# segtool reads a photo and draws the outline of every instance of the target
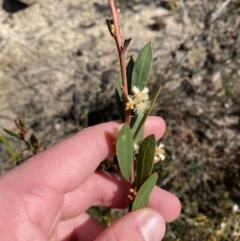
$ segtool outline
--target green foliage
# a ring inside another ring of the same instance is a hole
[[[25,148],[24,150],[19,150],[20,154],[16,151],[14,147],[10,143],[5,136],[0,133],[0,138],[9,154],[10,158],[10,162],[14,163],[12,167],[17,165],[21,163],[24,159],[19,155],[21,154],[26,150],[30,151],[33,155],[39,152],[40,150],[40,144],[37,138],[34,134],[31,134],[30,137],[27,137],[27,132],[28,132],[24,122],[20,119],[16,119],[14,122],[17,128],[17,132],[14,132],[5,128],[2,130],[10,136],[24,143],[26,147]]]
[[[115,91],[115,98],[118,111],[119,115],[121,120],[124,121],[124,109],[122,95],[122,80],[121,75],[119,72],[118,78],[116,82]]]
[[[145,181],[139,190],[137,195],[133,203],[132,210],[135,210],[143,207],[147,205],[149,199],[150,193],[151,195],[152,190],[156,184],[158,178],[158,174],[156,173],[154,173]]]
[[[131,126],[134,138],[134,142],[137,144],[140,143],[143,138],[144,130],[143,122],[144,123],[143,121],[142,123],[143,116],[141,115],[135,115],[131,120],[130,126]],[[138,131],[138,132],[135,131],[139,130]]]
[[[16,119],[15,122],[18,128],[20,128],[24,131],[26,131],[26,128],[24,122],[20,119]]]
[[[3,132],[4,131],[11,136],[17,138],[17,139],[21,139],[20,135],[13,132],[7,129],[3,128]]]
[[[139,149],[139,152],[137,156],[136,165],[136,182],[137,190],[141,189],[140,188],[146,180],[151,174],[153,168],[153,164],[155,149],[156,143],[155,136],[153,135],[151,135],[147,137],[141,142]]]
[[[120,169],[123,176],[127,179],[129,179],[130,175],[131,168],[133,155],[133,139],[132,132],[128,124],[123,124],[122,128],[121,129],[118,134],[116,146],[116,152]]]
[[[29,141],[32,151],[34,152],[32,153],[37,153],[39,150],[40,146],[38,140],[34,134],[31,134],[30,139],[29,137]]]
[[[3,134],[0,133],[0,141],[2,142],[6,149],[10,157],[9,161],[7,161],[15,164],[13,165],[15,165],[23,160],[22,159],[21,157],[14,147]]]
[[[151,43],[147,43],[140,52],[135,62],[132,57],[130,59],[126,68],[127,86],[127,93],[132,93],[128,98],[128,107],[133,113],[130,123],[124,123],[118,135],[116,147],[117,158],[122,175],[131,182],[135,179],[135,183],[131,183],[133,190],[137,190],[138,192],[136,197],[133,196],[130,205],[130,210],[138,209],[145,206],[146,204],[152,189],[156,183],[157,179],[157,174],[152,175],[156,145],[156,141],[154,135],[151,135],[143,140],[144,128],[144,124],[152,109],[162,87],[159,87],[153,96],[151,101],[148,100],[148,89],[145,88],[147,83],[153,59],[152,54],[152,47]],[[116,101],[121,120],[125,120],[125,107],[123,94],[124,92],[124,86],[122,86],[122,76],[119,74],[116,85],[115,94],[116,92]],[[140,143],[139,152],[133,149],[134,143],[138,145]],[[140,111],[132,110],[135,108],[145,108],[145,103],[148,108]],[[135,177],[130,176],[135,174]],[[135,167],[135,169],[130,169]]]
[[[92,217],[100,221],[103,225],[108,226],[110,225],[113,220],[112,209],[110,208],[105,207],[91,206],[86,212]]]
[[[133,69],[135,64],[132,56],[129,57],[131,58],[129,58],[126,70],[127,74],[125,75],[127,75],[128,87],[128,93],[132,92],[131,91],[132,83],[131,85],[132,81]]]
[[[149,74],[151,69],[153,57],[152,56],[152,45],[150,41],[148,44],[146,44],[140,52],[135,62],[132,73],[131,86],[131,87],[135,86],[139,88],[141,90],[144,88],[148,80]]]

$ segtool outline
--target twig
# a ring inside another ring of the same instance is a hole
[[[115,5],[114,0],[108,0],[111,10],[113,18],[112,20],[107,20],[107,22],[110,32],[116,43],[116,44],[118,51],[121,69],[122,81],[122,82],[123,104],[125,108],[127,101],[128,103],[128,90],[126,72],[126,70],[125,51],[131,40],[132,39],[128,39],[124,41],[124,44],[122,44],[122,40],[120,27],[119,18],[119,10],[117,10]],[[125,110],[125,123],[126,123],[130,124],[131,116],[131,110]],[[113,25],[112,23],[113,20]]]
[[[226,0],[212,15],[212,20],[211,18],[212,22],[214,22],[226,7],[230,2],[232,0]]]
[[[179,172],[179,170],[177,170],[174,172],[161,182],[160,187],[162,187],[168,184],[172,179],[176,177]]]
[[[188,14],[185,4],[183,0],[180,0],[180,4],[183,12],[183,18],[185,21],[188,17]]]

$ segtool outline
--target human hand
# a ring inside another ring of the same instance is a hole
[[[8,241],[17,240],[26,241],[59,240],[63,241],[70,240],[95,240],[99,241],[106,240],[135,240],[139,241],[144,240],[148,241],[161,240],[165,231],[165,222],[172,222],[180,214],[180,201],[172,194],[157,187],[156,186],[151,194],[148,208],[140,209],[127,214],[107,228],[84,212],[91,206],[102,206],[114,208],[126,208],[128,202],[127,198],[129,186],[126,180],[118,174],[95,171],[102,160],[114,155],[114,147],[108,135],[119,129],[120,124],[116,122],[109,122],[84,129],[84,130],[33,157],[14,169],[0,176],[0,240]],[[160,117],[149,117],[145,126],[145,135],[155,134],[157,140],[165,132],[165,123]]]

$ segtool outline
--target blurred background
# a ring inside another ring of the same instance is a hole
[[[152,114],[161,116],[166,120],[167,129],[162,141],[166,147],[167,157],[165,161],[158,164],[156,170],[159,174],[159,186],[176,194],[182,202],[182,213],[178,220],[168,225],[165,241],[172,240],[219,240],[234,241],[240,240],[240,112],[240,4],[239,0],[151,0],[117,0],[117,4],[121,11],[122,35],[126,38],[133,38],[126,54],[135,58],[143,46],[149,41],[153,42],[154,60],[148,88],[153,89],[161,84],[163,87]],[[114,88],[119,70],[119,64],[115,44],[107,29],[105,19],[111,17],[107,0],[21,0],[0,0],[0,148],[0,172],[2,173],[17,165],[16,157],[11,153],[17,153],[19,160],[25,160],[31,153],[24,151],[25,144],[4,132],[3,127],[16,132],[13,120],[19,117],[23,120],[28,131],[36,136],[43,150],[87,126],[118,118],[114,97]]]

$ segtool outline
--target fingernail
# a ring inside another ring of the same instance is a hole
[[[148,212],[140,218],[138,225],[140,229],[145,241],[158,241],[162,240],[163,236],[165,232],[165,224],[161,216],[157,214],[152,212]]]

